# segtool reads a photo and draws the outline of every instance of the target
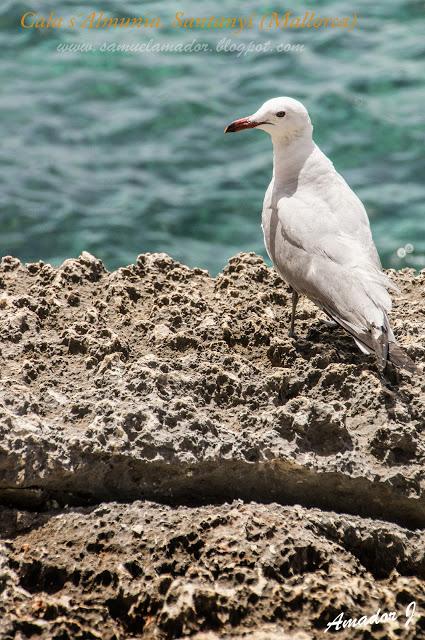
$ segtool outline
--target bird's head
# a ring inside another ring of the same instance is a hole
[[[298,101],[289,97],[278,97],[267,101],[253,114],[247,117],[236,120],[230,123],[225,129],[225,133],[241,131],[245,129],[254,128],[262,129],[271,135],[273,139],[280,139],[283,141],[289,142],[298,137],[312,132],[312,126],[307,109]]]

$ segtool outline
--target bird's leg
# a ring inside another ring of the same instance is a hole
[[[295,325],[295,317],[296,309],[299,298],[299,294],[293,289],[292,290],[292,305],[291,320],[289,333],[289,337],[295,337],[294,327]]]

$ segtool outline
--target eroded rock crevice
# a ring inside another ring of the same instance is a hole
[[[264,463],[251,463],[225,460],[217,463],[205,463],[198,466],[187,465],[144,463],[133,463],[130,468],[122,461],[104,466],[88,460],[86,468],[80,467],[80,479],[64,480],[65,490],[51,481],[42,487],[17,488],[13,487],[0,489],[0,504],[35,511],[43,511],[66,506],[94,506],[100,503],[116,501],[124,503],[142,499],[151,500],[169,506],[203,506],[223,503],[238,499],[260,503],[275,503],[284,506],[297,505],[309,508],[315,507],[343,515],[350,514],[394,523],[411,530],[425,528],[425,504],[417,496],[418,488],[413,485],[408,486],[400,479],[394,484],[389,481],[376,482],[366,478],[349,476],[336,471],[321,472],[280,459]]]

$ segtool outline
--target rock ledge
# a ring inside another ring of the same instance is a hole
[[[2,387],[0,399],[0,501],[3,505],[3,584],[9,595],[0,608],[6,637],[98,637],[96,629],[104,628],[102,638],[173,638],[198,633],[199,640],[218,637],[281,638],[320,638],[334,613],[393,608],[401,612],[409,599],[424,602],[424,534],[413,529],[425,527],[425,377],[403,373],[387,383],[381,380],[372,358],[363,356],[344,332],[325,326],[313,305],[304,299],[300,305],[296,340],[288,337],[290,297],[276,273],[254,254],[236,255],[215,279],[202,269],[189,269],[164,254],[140,255],[136,264],[108,273],[101,262],[85,252],[78,259],[65,261],[58,269],[42,263],[24,265],[8,256],[0,264],[0,315]],[[395,335],[422,369],[425,358],[425,274],[407,270],[389,273],[400,287],[392,318]],[[419,638],[425,619],[420,617],[408,638]],[[346,637],[370,638],[365,632],[350,630]],[[372,637],[390,638],[388,627]]]

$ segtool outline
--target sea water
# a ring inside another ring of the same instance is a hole
[[[69,0],[37,3],[36,10],[21,2],[5,0],[0,9],[0,41],[2,61],[0,67],[0,255],[12,254],[27,262],[40,259],[56,264],[87,249],[105,261],[109,269],[131,263],[140,252],[165,251],[184,263],[217,272],[238,251],[264,252],[260,222],[263,195],[272,174],[271,140],[260,130],[225,137],[222,130],[231,120],[250,114],[269,97],[290,95],[306,103],[314,123],[315,139],[365,204],[384,266],[425,268],[425,173],[424,2],[389,0],[375,4],[365,0],[355,3],[338,1],[288,5],[248,2],[147,2],[117,1],[82,3]],[[21,16],[30,10],[46,21],[51,17],[49,28],[21,28]],[[315,17],[301,29],[288,24],[314,9]],[[259,21],[273,26],[273,13],[279,13],[281,28],[260,29]],[[314,27],[314,19],[328,19],[327,26]]]

